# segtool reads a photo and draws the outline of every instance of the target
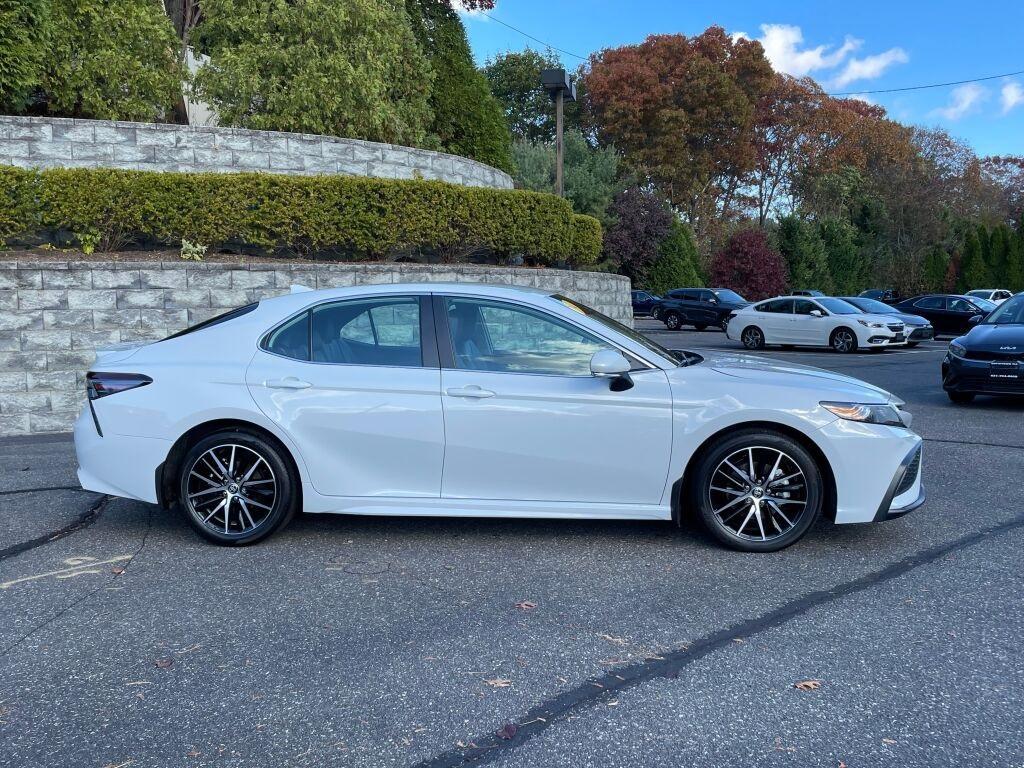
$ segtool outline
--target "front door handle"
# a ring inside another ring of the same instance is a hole
[[[484,389],[476,385],[472,385],[462,388],[450,388],[446,390],[447,395],[451,397],[458,397],[478,399],[487,398],[495,396],[495,392]]]
[[[297,390],[306,389],[312,387],[311,383],[304,381],[294,377],[288,377],[278,380],[268,380],[263,383],[265,387],[277,389],[286,389]]]

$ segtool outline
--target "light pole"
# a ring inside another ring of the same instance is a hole
[[[547,69],[541,71],[541,84],[555,103],[556,107],[556,135],[555,139],[556,157],[556,168],[555,191],[558,196],[564,196],[563,183],[563,165],[564,147],[563,143],[564,123],[564,101],[567,97],[571,101],[576,101],[576,93],[575,84],[564,69]]]

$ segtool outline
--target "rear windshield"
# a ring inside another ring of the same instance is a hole
[[[213,317],[184,329],[168,336],[162,340],[167,340],[181,337],[206,328],[221,324],[245,315],[255,310],[258,305],[258,301]]]

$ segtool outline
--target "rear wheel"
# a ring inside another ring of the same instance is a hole
[[[670,330],[679,330],[682,324],[682,317],[677,312],[669,311],[664,316],[663,320],[666,326]]]
[[[959,405],[966,405],[974,401],[976,395],[972,393],[953,391],[947,391],[947,395],[952,402]]]
[[[651,309],[650,315],[653,319],[658,320],[660,319],[661,311],[660,307],[655,307]]]
[[[266,439],[251,433],[231,430],[219,432],[202,439],[189,450],[183,462],[179,482],[179,500],[191,524],[204,538],[222,545],[243,545],[257,542],[284,526],[294,515],[298,506],[297,483],[294,472],[279,448]]]
[[[830,338],[830,345],[834,351],[842,353],[851,353],[856,351],[858,347],[858,343],[856,335],[853,331],[844,327],[835,330]]]
[[[747,552],[769,552],[783,549],[802,538],[821,514],[824,490],[821,472],[815,460],[801,444],[784,434],[766,430],[746,430],[722,439],[701,457],[695,469],[690,487],[690,502],[711,534],[728,547]]]
[[[763,333],[757,326],[749,326],[741,333],[741,341],[747,349],[762,349],[765,345],[765,338]]]

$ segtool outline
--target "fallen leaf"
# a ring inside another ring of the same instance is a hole
[[[126,569],[123,567],[115,567],[111,569],[111,573],[115,575],[120,575],[124,573],[125,573]]]
[[[897,741],[889,738],[882,738],[882,743],[889,745],[894,745],[898,743]]]
[[[821,686],[821,680],[812,680],[799,681],[792,686],[795,688],[804,692],[818,690]]]
[[[515,737],[518,730],[516,724],[510,722],[505,724],[502,728],[497,731],[496,735],[503,740],[509,740]]]
[[[515,604],[515,606],[518,610],[526,612],[534,609],[538,606],[536,603],[529,601],[522,601]]]
[[[495,678],[493,679],[485,679],[484,682],[492,688],[504,688],[511,687],[513,684],[512,680],[500,678]]]
[[[174,658],[163,658],[156,660],[155,665],[157,668],[164,669],[170,668],[174,663]]]

